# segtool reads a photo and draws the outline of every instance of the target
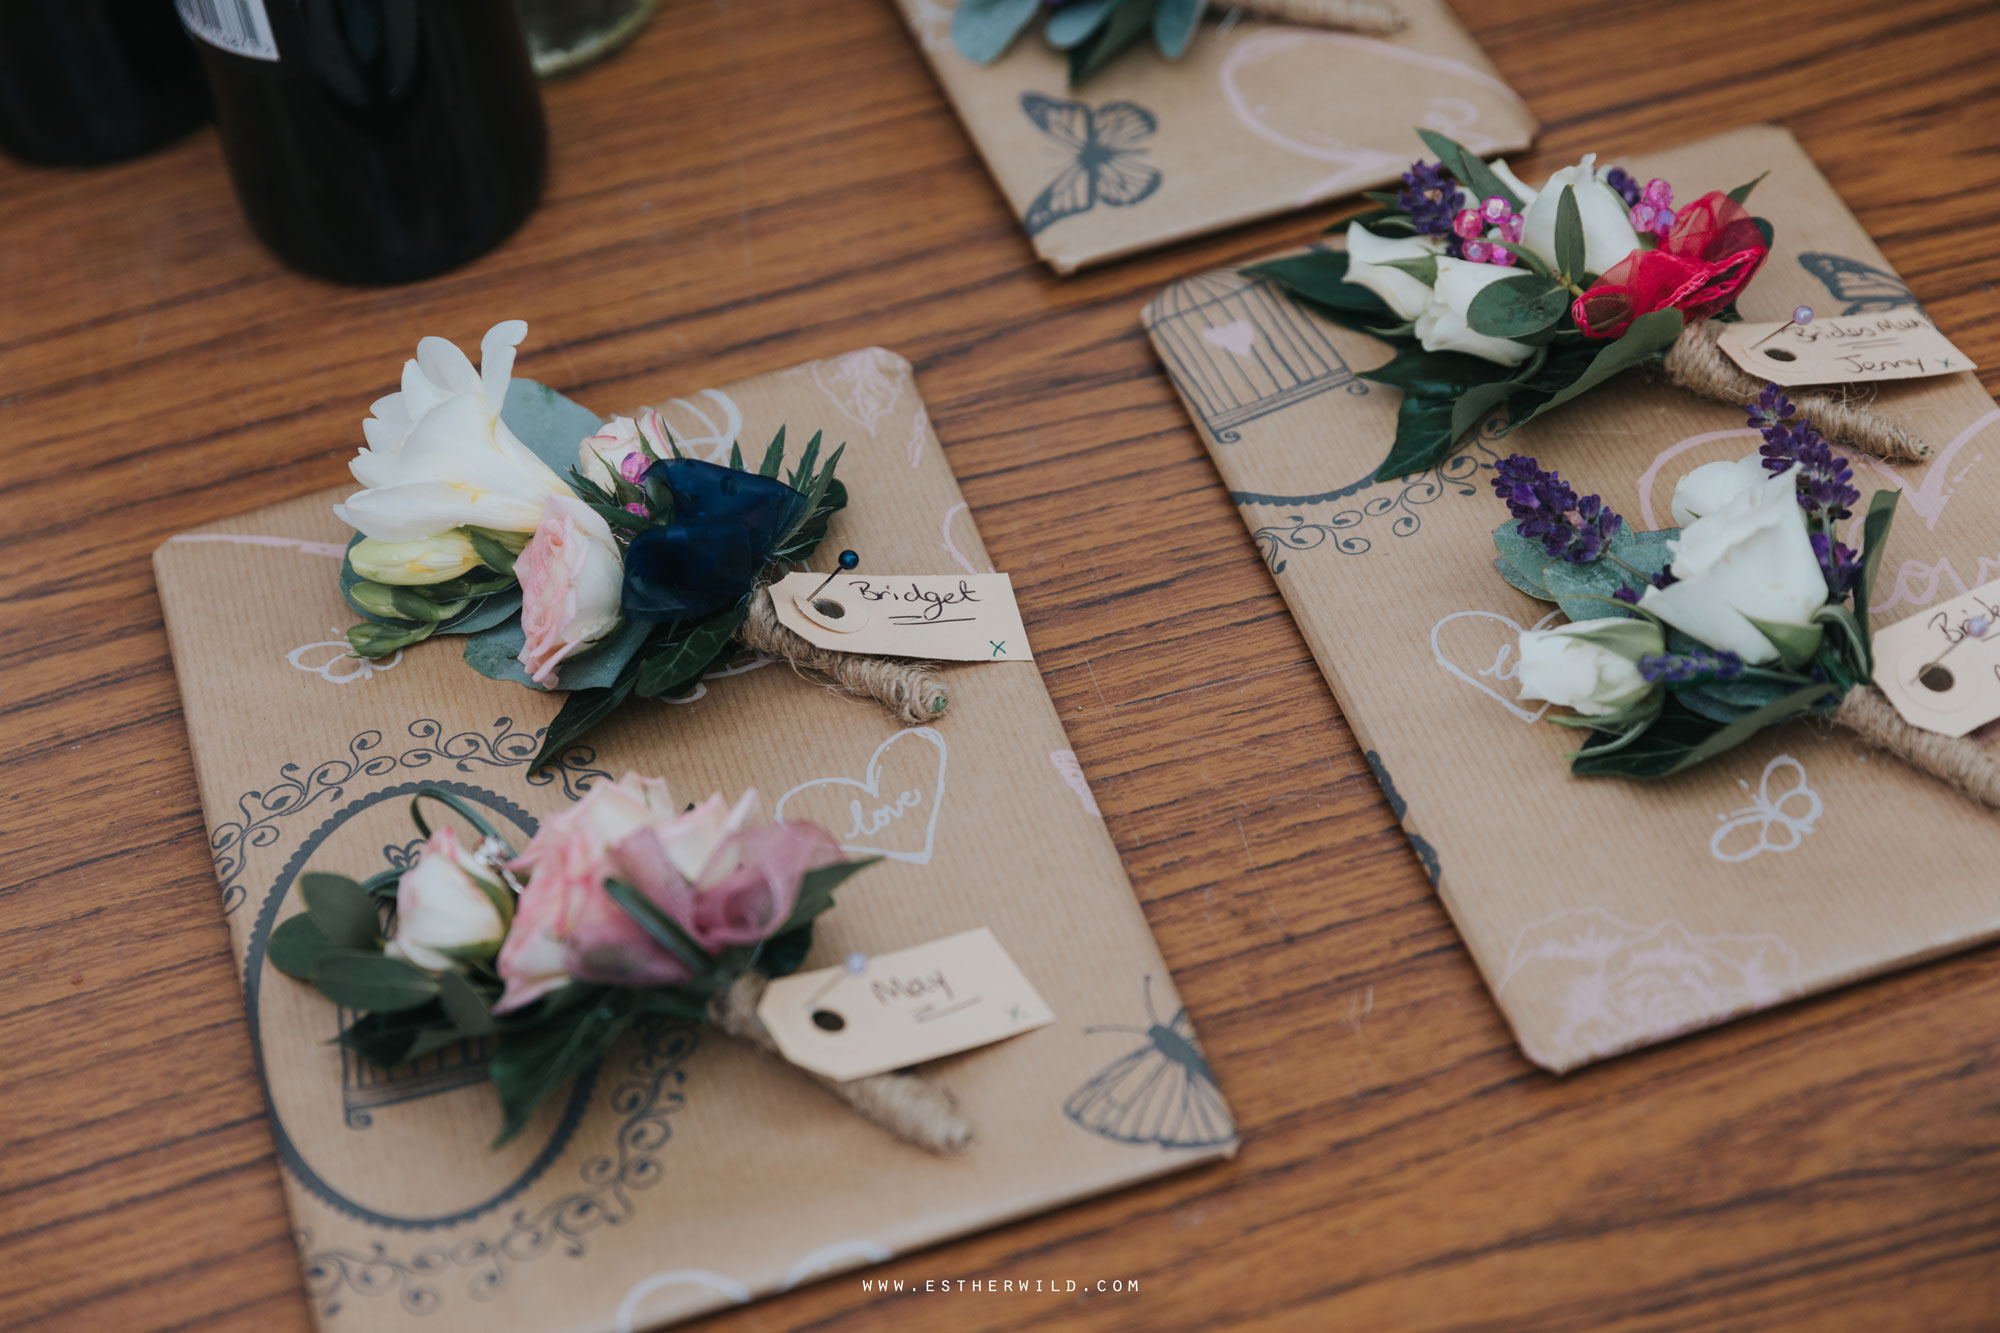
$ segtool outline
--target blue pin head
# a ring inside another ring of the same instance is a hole
[[[858,567],[859,559],[858,553],[853,550],[843,550],[838,558],[838,566],[843,571],[851,571]]]

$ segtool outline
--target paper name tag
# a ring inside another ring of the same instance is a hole
[[[1718,340],[1719,347],[1742,369],[1756,378],[1787,386],[1873,382],[1924,377],[1976,369],[1975,363],[1951,343],[1926,317],[1906,309],[1865,316],[1824,317],[1804,326],[1787,327],[1781,323],[1735,323],[1726,325]]]
[[[868,959],[858,971],[842,966],[771,980],[757,1012],[787,1061],[840,1082],[862,1078],[996,1042],[1052,1023],[1054,1015],[990,930],[985,927]]]
[[[1874,681],[1910,725],[1951,737],[1960,737],[2000,717],[2000,581],[1995,581],[1877,631],[1873,637],[1875,657]]]
[[[798,573],[771,584],[770,591],[779,622],[818,647],[848,652],[952,661],[1030,661],[1031,654],[1008,575],[893,575],[837,574],[829,584],[822,574]]]

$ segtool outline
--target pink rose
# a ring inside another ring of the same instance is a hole
[[[700,947],[713,954],[731,946],[759,943],[783,926],[794,908],[805,872],[843,859],[840,849],[824,829],[796,820],[753,828],[742,827],[755,794],[750,792],[725,819],[717,820],[722,798],[716,796],[682,818],[636,832],[613,847],[610,856],[618,875],[683,927]]]
[[[618,623],[623,574],[622,558],[605,519],[573,496],[551,496],[544,505],[542,521],[514,563],[523,598],[521,621],[525,639],[518,661],[537,684],[554,689],[557,665],[608,636]]]
[[[612,490],[614,473],[636,483],[654,458],[671,458],[666,429],[657,412],[647,409],[636,422],[632,418],[615,417],[596,434],[583,440],[579,447],[580,469],[587,478],[607,491]]]

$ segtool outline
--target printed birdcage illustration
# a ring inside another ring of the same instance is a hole
[[[1174,381],[1211,436],[1222,445],[1239,441],[1241,424],[1330,389],[1343,386],[1351,393],[1365,394],[1369,387],[1355,375],[1320,327],[1264,280],[1247,280],[1231,273],[1201,275],[1168,288],[1147,311],[1147,321]]]
[[[342,1064],[341,1096],[344,1121],[350,1129],[367,1129],[373,1122],[371,1112],[383,1107],[429,1097],[484,1082],[494,1043],[490,1038],[459,1041],[391,1070],[382,1070],[343,1045],[340,1049]],[[361,1016],[359,1012],[337,1006],[338,1032]]]

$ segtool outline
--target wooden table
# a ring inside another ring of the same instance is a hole
[[[472,344],[496,317],[533,322],[523,371],[600,405],[714,383],[879,341],[909,355],[995,560],[1013,573],[1046,677],[1245,1135],[1237,1161],[1074,1207],[891,1265],[904,1278],[1062,1274],[1138,1279],[1136,1296],[868,1295],[848,1276],[716,1319],[713,1328],[1990,1329],[2000,1326],[2000,955],[1968,954],[1555,1080],[1521,1058],[1401,835],[1141,333],[1137,309],[1165,281],[1306,238],[1331,212],[1278,221],[1060,281],[1039,268],[889,6],[877,0],[674,0],[629,55],[548,90],[555,167],[548,202],[513,242],[461,272],[401,290],[339,290],[286,273],[246,233],[209,132],[146,160],[85,175],[0,166],[0,704],[7,764],[0,816],[0,1328],[302,1330],[308,1318],[222,920],[147,554],[173,531],[342,481],[363,415],[420,332]],[[1460,14],[1546,124],[1530,177],[1593,148],[1635,152],[1763,118],[1793,129],[1940,322],[2000,389],[2000,9],[1977,2],[1458,0]]]

